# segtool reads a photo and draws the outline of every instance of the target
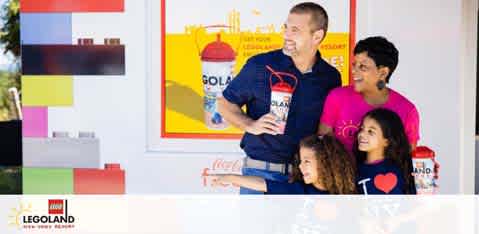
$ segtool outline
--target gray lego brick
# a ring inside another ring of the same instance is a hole
[[[71,138],[67,137],[57,138],[33,138],[23,137],[23,167],[36,167],[59,168],[100,168],[100,156],[99,139],[95,138]]]

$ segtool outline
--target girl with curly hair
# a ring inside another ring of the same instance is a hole
[[[263,192],[266,194],[352,194],[356,193],[355,178],[355,169],[350,157],[342,144],[332,136],[328,135],[322,136],[312,135],[301,140],[299,154],[296,155],[292,176],[288,182],[279,182],[270,180],[255,176],[246,176],[229,174],[225,175],[211,175],[216,183],[227,182],[234,183],[247,188]]]
[[[354,148],[358,163],[358,181],[357,179],[358,190],[360,194],[415,194],[416,192],[414,183],[411,153],[411,147],[409,143],[400,117],[394,112],[390,110],[382,108],[378,108],[368,112],[363,119],[354,144]]]

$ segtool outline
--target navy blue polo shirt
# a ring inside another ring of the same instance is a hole
[[[247,109],[246,114],[255,121],[270,111],[271,91],[269,78],[272,73],[266,69],[266,64],[278,72],[286,72],[294,75],[299,79],[295,92],[293,93],[284,134],[276,135],[265,134],[255,135],[246,132],[241,141],[240,145],[247,155],[253,159],[277,163],[288,163],[292,161],[293,155],[297,152],[300,139],[316,133],[326,97],[331,90],[341,85],[340,73],[323,59],[318,51],[316,55],[317,59],[311,71],[303,74],[296,68],[291,58],[283,53],[280,49],[251,57],[243,67],[240,72],[232,81],[223,92],[223,97],[230,102],[242,106],[246,105]],[[292,81],[286,77],[285,81]]]
[[[301,182],[292,182],[294,183],[282,182],[274,181],[266,179],[267,192],[264,193],[267,194],[329,194],[328,191],[318,189],[312,185],[308,184],[305,184]]]

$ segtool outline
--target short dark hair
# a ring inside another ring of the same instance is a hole
[[[292,7],[289,13],[292,14],[292,13],[299,14],[307,14],[311,15],[311,19],[310,23],[312,26],[313,32],[317,30],[323,29],[325,36],[328,28],[328,15],[326,11],[323,7],[316,3],[312,2],[304,2],[296,5]]]
[[[389,73],[386,79],[387,84],[391,76],[398,64],[398,59],[399,53],[397,49],[393,43],[389,41],[385,38],[380,36],[376,36],[374,37],[369,37],[365,39],[359,41],[356,45],[354,49],[354,56],[361,53],[366,52],[368,57],[369,57],[375,62],[377,67],[385,66],[389,68]]]

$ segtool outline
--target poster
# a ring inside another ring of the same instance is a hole
[[[232,139],[239,138],[243,132],[227,123],[219,114],[216,106],[215,99],[240,70],[248,58],[259,53],[282,48],[283,41],[282,36],[283,26],[289,10],[297,1],[275,1],[258,3],[254,1],[212,1],[207,4],[198,1],[178,0],[163,0],[162,17],[164,26],[161,37],[163,45],[161,53],[162,59],[161,93],[162,97],[161,118],[161,138]],[[338,69],[342,75],[343,85],[349,81],[350,25],[350,0],[341,1],[325,1],[319,2],[328,12],[330,17],[329,32],[319,48],[323,58]],[[234,56],[221,55],[218,62],[205,61],[204,57],[208,50],[219,46]],[[213,69],[215,74],[211,75],[209,70]]]
[[[205,95],[209,88],[220,93],[219,89],[227,85],[240,70],[249,57],[262,52],[281,48],[283,43],[282,30],[290,9],[300,1],[222,1],[214,0],[205,4],[201,2],[186,0],[163,0],[148,2],[146,14],[148,36],[146,41],[147,55],[146,65],[148,81],[146,89],[147,95],[147,152],[179,153],[200,153],[237,157],[243,154],[239,144],[243,132],[231,125],[221,126],[218,116],[214,115],[215,109],[204,100],[212,100],[211,95]],[[328,33],[320,47],[321,56],[340,70],[344,84],[348,84],[351,44],[354,40],[355,16],[356,0],[337,0],[333,1],[321,0],[316,2],[325,8],[329,15]],[[202,59],[202,53],[209,45],[219,43],[228,46],[229,52],[223,54],[223,68],[218,70],[225,76],[220,80],[207,80],[207,84],[214,82],[221,87],[204,86],[204,67],[213,67]],[[220,126],[214,128],[210,127],[207,118],[214,119]]]

